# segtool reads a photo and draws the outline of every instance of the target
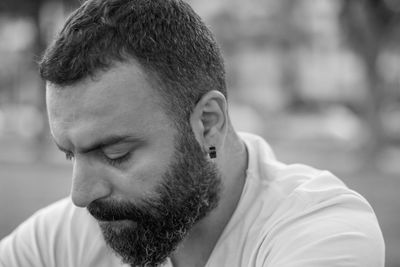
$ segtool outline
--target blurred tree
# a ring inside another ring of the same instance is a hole
[[[28,19],[33,23],[36,30],[35,33],[35,40],[31,49],[32,53],[34,57],[28,59],[28,64],[31,64],[34,70],[36,67],[36,63],[46,46],[45,29],[41,27],[42,15],[42,11],[46,4],[52,3],[56,2],[53,0],[1,0],[0,5],[0,15],[4,15],[18,17],[23,17]],[[34,141],[35,159],[41,159],[44,151],[43,146],[46,144],[47,128],[43,128],[41,132],[36,137]],[[40,85],[38,86],[44,90],[38,90],[38,100],[36,104],[39,111],[40,110],[43,117],[43,121],[47,122],[45,107],[45,97],[44,82],[38,79]],[[58,2],[62,4],[64,10],[70,11],[79,4],[79,0],[58,0]]]
[[[369,96],[363,109],[365,115],[371,131],[371,151],[370,155],[375,156],[378,154],[387,141],[383,127],[381,116],[382,106],[384,104],[386,96],[383,78],[378,67],[378,59],[381,53],[395,42],[399,43],[400,39],[400,1],[396,0],[344,0],[342,6],[340,16],[340,20],[342,28],[349,46],[364,64]]]
[[[34,55],[37,56],[42,52],[45,46],[44,38],[43,37],[43,33],[40,28],[40,12],[42,7],[44,3],[44,0],[33,0],[29,1],[19,0],[2,0],[0,6],[0,12],[9,16],[24,17],[30,19],[33,23],[36,29],[35,34],[35,39],[33,47],[31,48]],[[33,158],[40,160],[44,155],[44,151],[43,147],[45,144],[46,135],[45,134],[46,129],[42,126],[42,132],[38,132],[37,136],[32,141],[34,157]],[[43,119],[45,116],[45,95],[44,90],[38,90],[39,95],[37,103],[35,103],[41,112]],[[31,58],[28,63],[33,68],[35,68],[34,64],[36,59]],[[38,79],[36,80],[41,83],[40,87],[44,87],[43,82]],[[43,121],[47,121],[44,118]]]
[[[0,4],[0,13],[1,13],[13,16],[26,17],[30,18],[34,22],[37,29],[35,47],[33,48],[34,52],[41,52],[45,45],[44,41],[42,37],[42,33],[40,30],[40,11],[46,0],[32,0],[28,1],[24,0],[2,0]]]
[[[281,80],[281,85],[286,94],[288,109],[291,110],[295,110],[309,106],[310,103],[306,101],[301,93],[299,86],[299,63],[297,58],[298,50],[303,47],[310,45],[312,36],[308,29],[305,27],[304,23],[300,23],[298,14],[301,2],[297,0],[280,0],[273,18],[275,22],[274,28],[280,33],[277,44],[278,54],[280,58]]]
[[[303,98],[298,87],[298,69],[297,50],[310,44],[311,35],[309,31],[305,28],[303,23],[299,23],[298,10],[300,1],[296,0],[264,1],[255,1],[245,2],[238,0],[226,1],[225,7],[215,14],[211,20],[217,37],[220,44],[222,45],[225,56],[232,58],[239,54],[241,49],[246,50],[252,49],[264,51],[273,50],[279,59],[277,68],[280,68],[280,84],[285,96],[289,110],[290,109],[309,104]],[[239,59],[232,69],[227,72],[231,74],[228,78],[231,87],[235,88],[238,82],[241,63]],[[249,10],[249,6],[253,5],[252,9]]]

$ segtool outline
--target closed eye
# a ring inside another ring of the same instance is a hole
[[[131,158],[132,154],[132,152],[128,152],[118,157],[113,156],[113,157],[106,155],[103,151],[103,157],[107,163],[108,163],[113,166],[121,165],[123,163],[127,161]]]

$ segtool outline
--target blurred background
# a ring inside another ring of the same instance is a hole
[[[386,242],[386,267],[400,267],[400,198],[398,192],[400,188],[400,0],[215,0],[211,1],[191,0],[189,2],[211,28],[221,46],[226,62],[230,107],[233,122],[237,129],[256,133],[268,139],[280,160],[290,163],[299,162],[330,170],[349,186],[365,196],[376,211]],[[72,0],[1,0],[0,5],[0,240],[37,209],[69,194],[71,166],[53,144],[49,135],[44,103],[44,84],[38,77],[36,63],[45,48],[60,28],[68,14],[82,1]]]

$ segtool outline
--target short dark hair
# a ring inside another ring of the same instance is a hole
[[[180,120],[187,120],[193,108],[202,95],[211,90],[218,90],[226,96],[225,74],[223,61],[219,48],[210,31],[187,3],[179,0],[88,0],[72,13],[54,42],[47,49],[39,65],[40,74],[43,79],[61,87],[71,85],[88,77],[92,78],[101,71],[109,70],[116,62],[127,62],[132,58],[139,62],[148,74],[158,82],[157,90],[161,95],[170,113]]]

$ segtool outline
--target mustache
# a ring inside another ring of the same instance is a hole
[[[115,201],[95,200],[87,206],[88,212],[96,219],[100,221],[110,221],[127,220],[131,220],[137,222],[142,222],[146,221],[149,215],[144,209],[138,207],[132,203],[119,203]]]

